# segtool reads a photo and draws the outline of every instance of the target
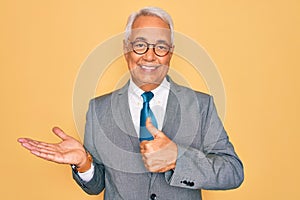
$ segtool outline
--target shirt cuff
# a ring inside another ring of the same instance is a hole
[[[89,182],[93,177],[94,173],[94,165],[95,164],[91,163],[91,168],[87,171],[82,173],[78,172],[79,177],[85,182]]]

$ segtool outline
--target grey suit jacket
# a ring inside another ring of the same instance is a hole
[[[236,153],[218,116],[212,97],[208,95],[177,85],[168,77],[170,84],[170,91],[162,131],[178,145],[178,156],[175,169],[164,173],[150,173],[145,168],[139,152],[139,141],[134,127],[129,109],[128,98],[128,84],[113,93],[96,98],[90,101],[89,109],[87,115],[84,145],[94,158],[95,172],[91,181],[85,183],[74,170],[73,177],[87,194],[98,194],[105,188],[104,200],[145,200],[149,199],[176,200],[186,199],[191,200],[201,200],[201,189],[230,189],[238,187],[242,182],[244,177],[242,164]]]

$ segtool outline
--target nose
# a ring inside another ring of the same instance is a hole
[[[153,46],[150,47],[149,45],[149,48],[147,52],[143,55],[143,59],[147,61],[152,61],[156,59],[156,55],[155,55]]]

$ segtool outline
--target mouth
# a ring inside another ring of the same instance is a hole
[[[140,65],[140,67],[142,70],[149,71],[150,72],[155,70],[161,66],[159,65],[152,65],[154,66],[150,65]]]

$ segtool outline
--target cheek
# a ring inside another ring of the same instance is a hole
[[[171,58],[171,56],[167,56],[162,58],[161,58],[160,62],[161,64],[169,66]]]
[[[131,53],[127,53],[126,57],[125,55],[128,66],[128,68],[131,69],[136,67],[137,63],[138,62],[140,58],[137,56],[136,55],[136,54]]]

